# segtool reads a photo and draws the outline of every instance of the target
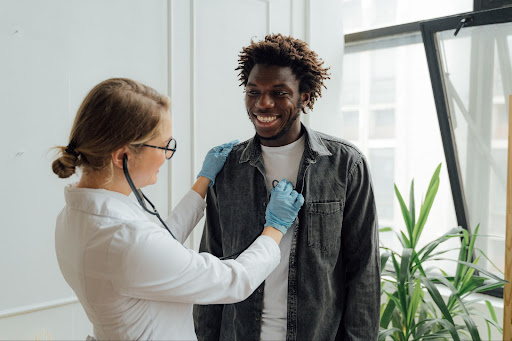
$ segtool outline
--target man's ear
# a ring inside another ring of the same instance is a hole
[[[307,114],[305,110],[310,101],[310,93],[302,93],[301,96],[302,106],[301,110],[302,108],[303,113]]]
[[[123,159],[125,154],[126,154],[130,155],[131,153],[128,148],[127,146],[120,148],[112,152],[111,156],[112,158],[112,162],[114,167],[117,167],[121,169],[123,168]]]

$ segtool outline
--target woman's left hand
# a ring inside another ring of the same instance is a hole
[[[210,150],[207,154],[203,163],[202,168],[197,177],[203,176],[211,180],[210,187],[214,184],[216,176],[222,168],[226,160],[234,145],[235,145],[240,141],[236,140],[215,147]]]

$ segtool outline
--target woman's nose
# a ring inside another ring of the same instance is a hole
[[[275,104],[272,98],[267,94],[262,93],[256,104],[259,109],[268,109],[273,108]]]

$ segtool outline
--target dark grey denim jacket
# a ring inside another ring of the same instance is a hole
[[[380,308],[380,265],[377,218],[372,185],[367,163],[360,151],[348,142],[302,127],[306,136],[305,151],[299,168],[296,189],[304,195],[305,203],[299,212],[290,252],[287,307],[287,340],[376,340],[378,335]],[[265,182],[265,170],[262,160],[260,143],[256,137],[234,147],[216,181],[208,191],[206,221],[200,249],[220,257],[237,253],[245,249],[261,234],[265,220],[265,211],[269,196]],[[199,340],[259,340],[260,336],[264,283],[248,299],[238,304],[193,306],[196,332]]]

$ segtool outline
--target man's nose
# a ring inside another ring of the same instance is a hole
[[[269,94],[262,93],[259,98],[256,104],[256,106],[260,109],[268,109],[273,108],[275,104],[272,98]]]

